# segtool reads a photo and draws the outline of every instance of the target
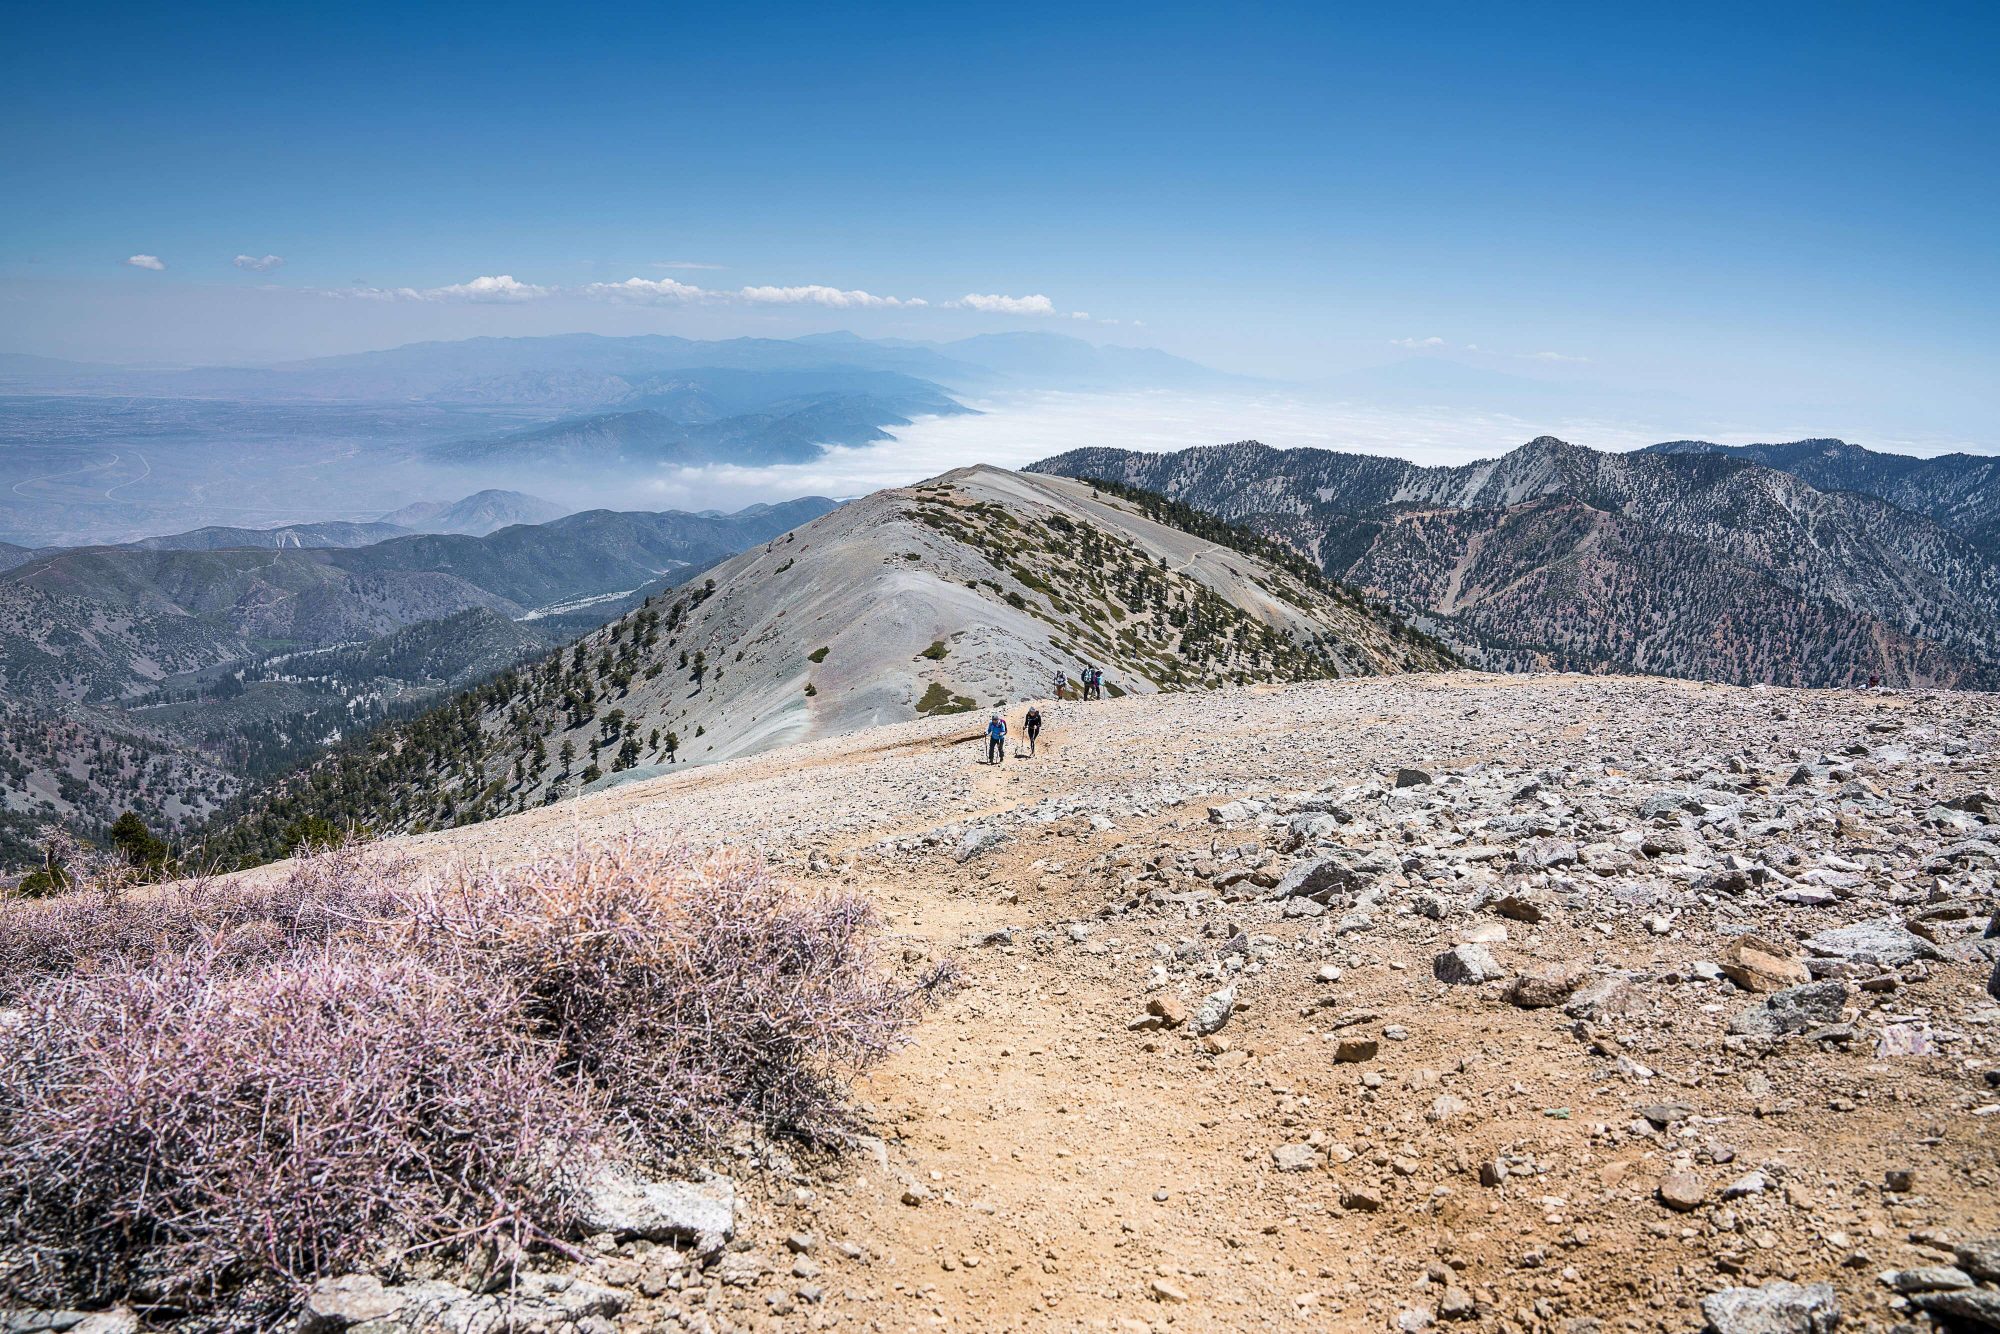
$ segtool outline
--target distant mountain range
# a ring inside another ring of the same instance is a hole
[[[544,524],[559,518],[572,511],[551,501],[517,491],[488,488],[454,502],[416,502],[383,515],[379,524],[409,531],[484,536],[501,528],[517,524]]]
[[[1972,515],[1965,531],[1860,490],[1822,490],[1801,475],[1764,465],[1750,452],[1681,445],[1629,454],[1604,454],[1544,436],[1498,459],[1459,467],[1424,467],[1395,459],[1241,443],[1155,455],[1104,449],[1077,450],[1036,464],[1032,470],[1142,486],[1270,534],[1311,555],[1329,574],[1370,589],[1474,658],[1497,666],[1648,672],[1749,683],[1853,684],[1874,676],[1902,684],[2000,685],[2000,568],[1977,539],[1979,508],[1944,483],[1924,488],[1938,509]],[[1770,448],[1803,467],[1827,442]],[[1859,456],[1840,475],[1859,482],[1873,466]],[[1984,461],[1968,460],[1926,474],[1934,479]]]
[[[1103,668],[1114,694],[1433,669],[1453,665],[1451,654],[1276,545],[1155,497],[1099,494],[1075,482],[977,467],[865,497],[718,565],[700,581],[654,597],[579,642],[333,754],[236,808],[209,848],[228,858],[269,856],[302,820],[388,832],[473,820],[541,805],[583,789],[883,723],[967,711],[970,731],[986,708],[1048,698],[1057,674],[1074,683],[1087,664]]]
[[[307,757],[328,741],[444,690],[461,687],[615,617],[648,594],[833,509],[831,500],[810,498],[723,515],[590,511],[538,525],[512,524],[485,535],[408,534],[356,547],[291,540],[254,530],[245,546],[216,546],[214,531],[124,546],[35,552],[0,575],[0,861],[19,853],[28,827],[53,817],[99,827],[128,805],[165,830],[183,826],[252,780]],[[520,507],[514,500],[475,497],[440,511],[464,519]]]

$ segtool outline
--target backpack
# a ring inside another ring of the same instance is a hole
[[[1007,730],[1005,720],[996,714],[990,719],[988,727],[988,737],[994,739],[1004,738]]]

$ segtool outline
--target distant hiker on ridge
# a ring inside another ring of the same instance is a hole
[[[1029,707],[1024,719],[1024,729],[1028,744],[1027,757],[1035,757],[1037,739],[1042,726],[1042,715],[1037,707]]]
[[[988,763],[998,765],[1004,762],[1007,725],[1003,715],[997,711],[991,715],[987,726],[988,754]]]
[[[1055,674],[1053,684],[1052,697],[1060,702],[1063,698],[1067,682],[1066,674],[1059,669]]]

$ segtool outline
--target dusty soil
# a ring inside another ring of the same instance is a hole
[[[807,883],[849,883],[873,895],[913,956],[956,956],[967,982],[859,1092],[873,1134],[835,1157],[745,1145],[729,1169],[747,1199],[735,1249],[705,1274],[630,1245],[606,1257],[609,1280],[646,1287],[622,1327],[1094,1329],[1420,1328],[1431,1322],[1492,1330],[1693,1329],[1704,1293],[1781,1277],[1834,1285],[1850,1329],[1924,1319],[1897,1307],[1879,1271],[1950,1262],[1950,1241],[2000,1232],[2000,1008],[1987,997],[1980,915],[1928,928],[1936,956],[1897,968],[1849,967],[1843,1023],[1784,1038],[1727,1035],[1731,1018],[1762,1000],[1712,971],[1734,935],[1749,929],[1789,947],[1830,926],[1919,915],[1929,903],[1994,911],[1993,861],[1976,849],[1939,858],[2000,814],[1937,807],[2000,782],[2000,700],[1974,695],[1742,690],[1679,682],[1457,675],[1052,705],[1039,757],[980,765],[979,714],[892,727],[685,772],[485,826],[403,841],[412,852],[516,861],[576,838],[755,843]],[[1627,986],[1590,1016],[1507,1003],[1501,982],[1451,986],[1433,975],[1437,954],[1479,937],[1506,974],[1564,966]],[[1357,861],[1369,892],[1334,895],[1316,915],[1289,915],[1272,882],[1331,855]],[[1218,1033],[1132,1025],[1169,997],[1192,1009],[1233,978],[1236,1007]],[[1717,889],[1737,854],[1782,871],[1745,889]],[[1683,1212],[1658,1196],[1673,1171],[1691,1172],[1700,1198]],[[1642,819],[1645,798],[1693,790],[1701,800]],[[1538,904],[1539,923],[1495,911],[1507,893]],[[1646,830],[1680,835],[1683,852],[1637,849]],[[1373,1044],[1367,1059],[1337,1060],[1343,1038]],[[1397,790],[1402,766],[1434,781]],[[1913,1056],[1883,1036],[1922,1034]]]

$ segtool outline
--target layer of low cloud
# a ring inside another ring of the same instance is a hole
[[[814,463],[760,467],[725,465],[662,469],[643,485],[647,505],[668,508],[730,507],[809,494],[845,497],[912,483],[973,462],[1013,468],[1071,449],[1095,445],[1158,452],[1253,437],[1276,447],[1311,447],[1405,458],[1424,464],[1455,464],[1496,456],[1547,432],[1599,448],[1629,449],[1673,434],[1617,422],[1579,417],[1528,420],[1504,414],[1368,407],[1304,394],[1197,394],[1153,391],[1124,393],[1037,393],[971,403],[979,414],[920,418],[907,427],[893,428],[893,439],[862,447],[835,447]]]
[[[285,261],[282,256],[271,254],[256,256],[245,253],[240,253],[234,256],[232,263],[236,268],[256,272],[267,272],[283,265]]]
[[[158,257],[150,254],[140,253],[129,256],[124,262],[129,266],[152,271],[164,271],[168,266]]]
[[[1400,337],[1387,340],[1390,346],[1416,351],[1458,351],[1510,357],[1519,360],[1530,360],[1553,364],[1585,364],[1591,361],[1589,357],[1553,351],[1544,351],[1517,353],[1498,353],[1471,343],[1458,346],[1441,336]]]

